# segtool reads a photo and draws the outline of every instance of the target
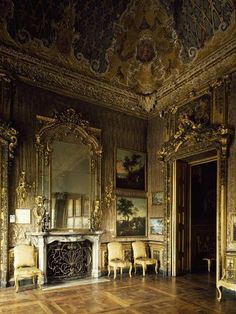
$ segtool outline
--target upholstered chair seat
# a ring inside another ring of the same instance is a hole
[[[37,267],[37,252],[36,252],[34,247],[33,246],[22,244],[24,245],[19,245],[14,248],[14,276],[16,291],[17,293],[19,290],[19,284],[20,280],[28,279],[32,279],[33,283],[34,285],[36,281],[36,278],[38,278],[38,284],[40,288],[42,283],[43,275],[42,271],[38,268]]]
[[[129,268],[129,275],[131,278],[132,264],[132,263],[128,261],[124,260],[123,256],[122,245],[121,243],[117,242],[112,242],[108,244],[108,275],[109,277],[112,268],[113,268],[114,274],[114,280],[116,277],[117,273],[117,269],[120,269],[120,273],[122,276],[123,270],[123,268]]]
[[[147,257],[146,249],[145,247],[145,243],[140,241],[137,241],[132,243],[133,252],[134,258],[134,263],[135,275],[136,273],[136,269],[137,265],[141,265],[142,267],[143,272],[143,276],[145,276],[147,265],[155,265],[155,271],[157,274],[158,270],[158,261],[155,259]]]

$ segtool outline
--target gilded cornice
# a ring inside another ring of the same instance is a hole
[[[203,92],[205,92],[215,85],[215,83],[226,75],[236,71],[236,38],[228,40],[222,47],[217,49],[208,56],[194,63],[186,70],[173,80],[164,84],[157,92],[157,110],[152,111],[149,116],[149,118],[155,117],[161,110],[165,110],[169,106],[177,108],[192,99],[200,96]]]
[[[148,113],[145,109],[144,100],[142,96],[124,88],[104,82],[95,77],[94,78],[84,75],[65,67],[53,64],[49,62],[23,53],[3,45],[0,46],[0,65],[8,72],[26,82],[41,88],[47,89],[61,94],[81,99],[91,103],[100,105],[135,116],[145,119],[155,117],[160,111],[165,110],[168,106],[177,107],[190,100],[201,95],[202,91],[211,88],[215,81],[222,77],[235,71],[236,69],[236,37],[234,36],[236,31],[235,22],[226,33],[219,33],[203,50],[207,50],[209,54],[200,51],[198,57],[192,62],[180,70],[179,73],[165,81],[155,94],[155,108]]]
[[[1,64],[6,70],[15,75],[24,81],[38,87],[46,89],[65,95],[78,98],[94,104],[98,104],[103,106],[130,114],[138,116],[142,118],[146,118],[146,113],[139,104],[139,96],[132,92],[108,84],[72,71],[60,66],[54,65],[47,62],[0,45]]]

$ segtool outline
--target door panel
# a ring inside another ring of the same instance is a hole
[[[187,256],[188,258],[187,249],[187,228],[186,221],[187,223],[188,190],[188,164],[180,160],[177,160],[176,165],[176,224],[176,246],[177,244],[176,251],[176,275],[183,274],[187,272],[188,263]]]

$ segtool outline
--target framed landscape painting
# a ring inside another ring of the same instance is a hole
[[[123,149],[117,149],[116,156],[116,188],[123,188],[141,190],[145,190],[145,173],[146,161],[146,157],[145,153],[132,151]]]
[[[147,212],[147,198],[127,197],[119,196],[121,197],[117,197],[116,206],[116,230],[117,236],[146,236]]]
[[[162,235],[163,233],[164,222],[164,218],[162,217],[153,217],[151,218],[150,219],[150,234],[155,235]]]

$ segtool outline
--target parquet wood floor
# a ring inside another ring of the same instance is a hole
[[[223,293],[223,299],[220,304],[216,299],[217,293],[213,283],[210,279],[209,275],[197,276],[186,276],[174,278],[167,278],[160,275],[155,275],[149,274],[144,278],[139,274],[130,278],[125,273],[122,278],[119,277],[115,280],[100,283],[74,286],[70,287],[50,290],[29,289],[29,287],[22,287],[19,293],[15,293],[14,287],[0,290],[0,313],[24,314],[28,313],[33,314],[57,313],[80,314],[108,313],[121,314],[147,314],[151,313],[166,314],[188,314],[195,313],[199,314],[220,313],[232,314],[236,312],[236,295],[229,292]]]

